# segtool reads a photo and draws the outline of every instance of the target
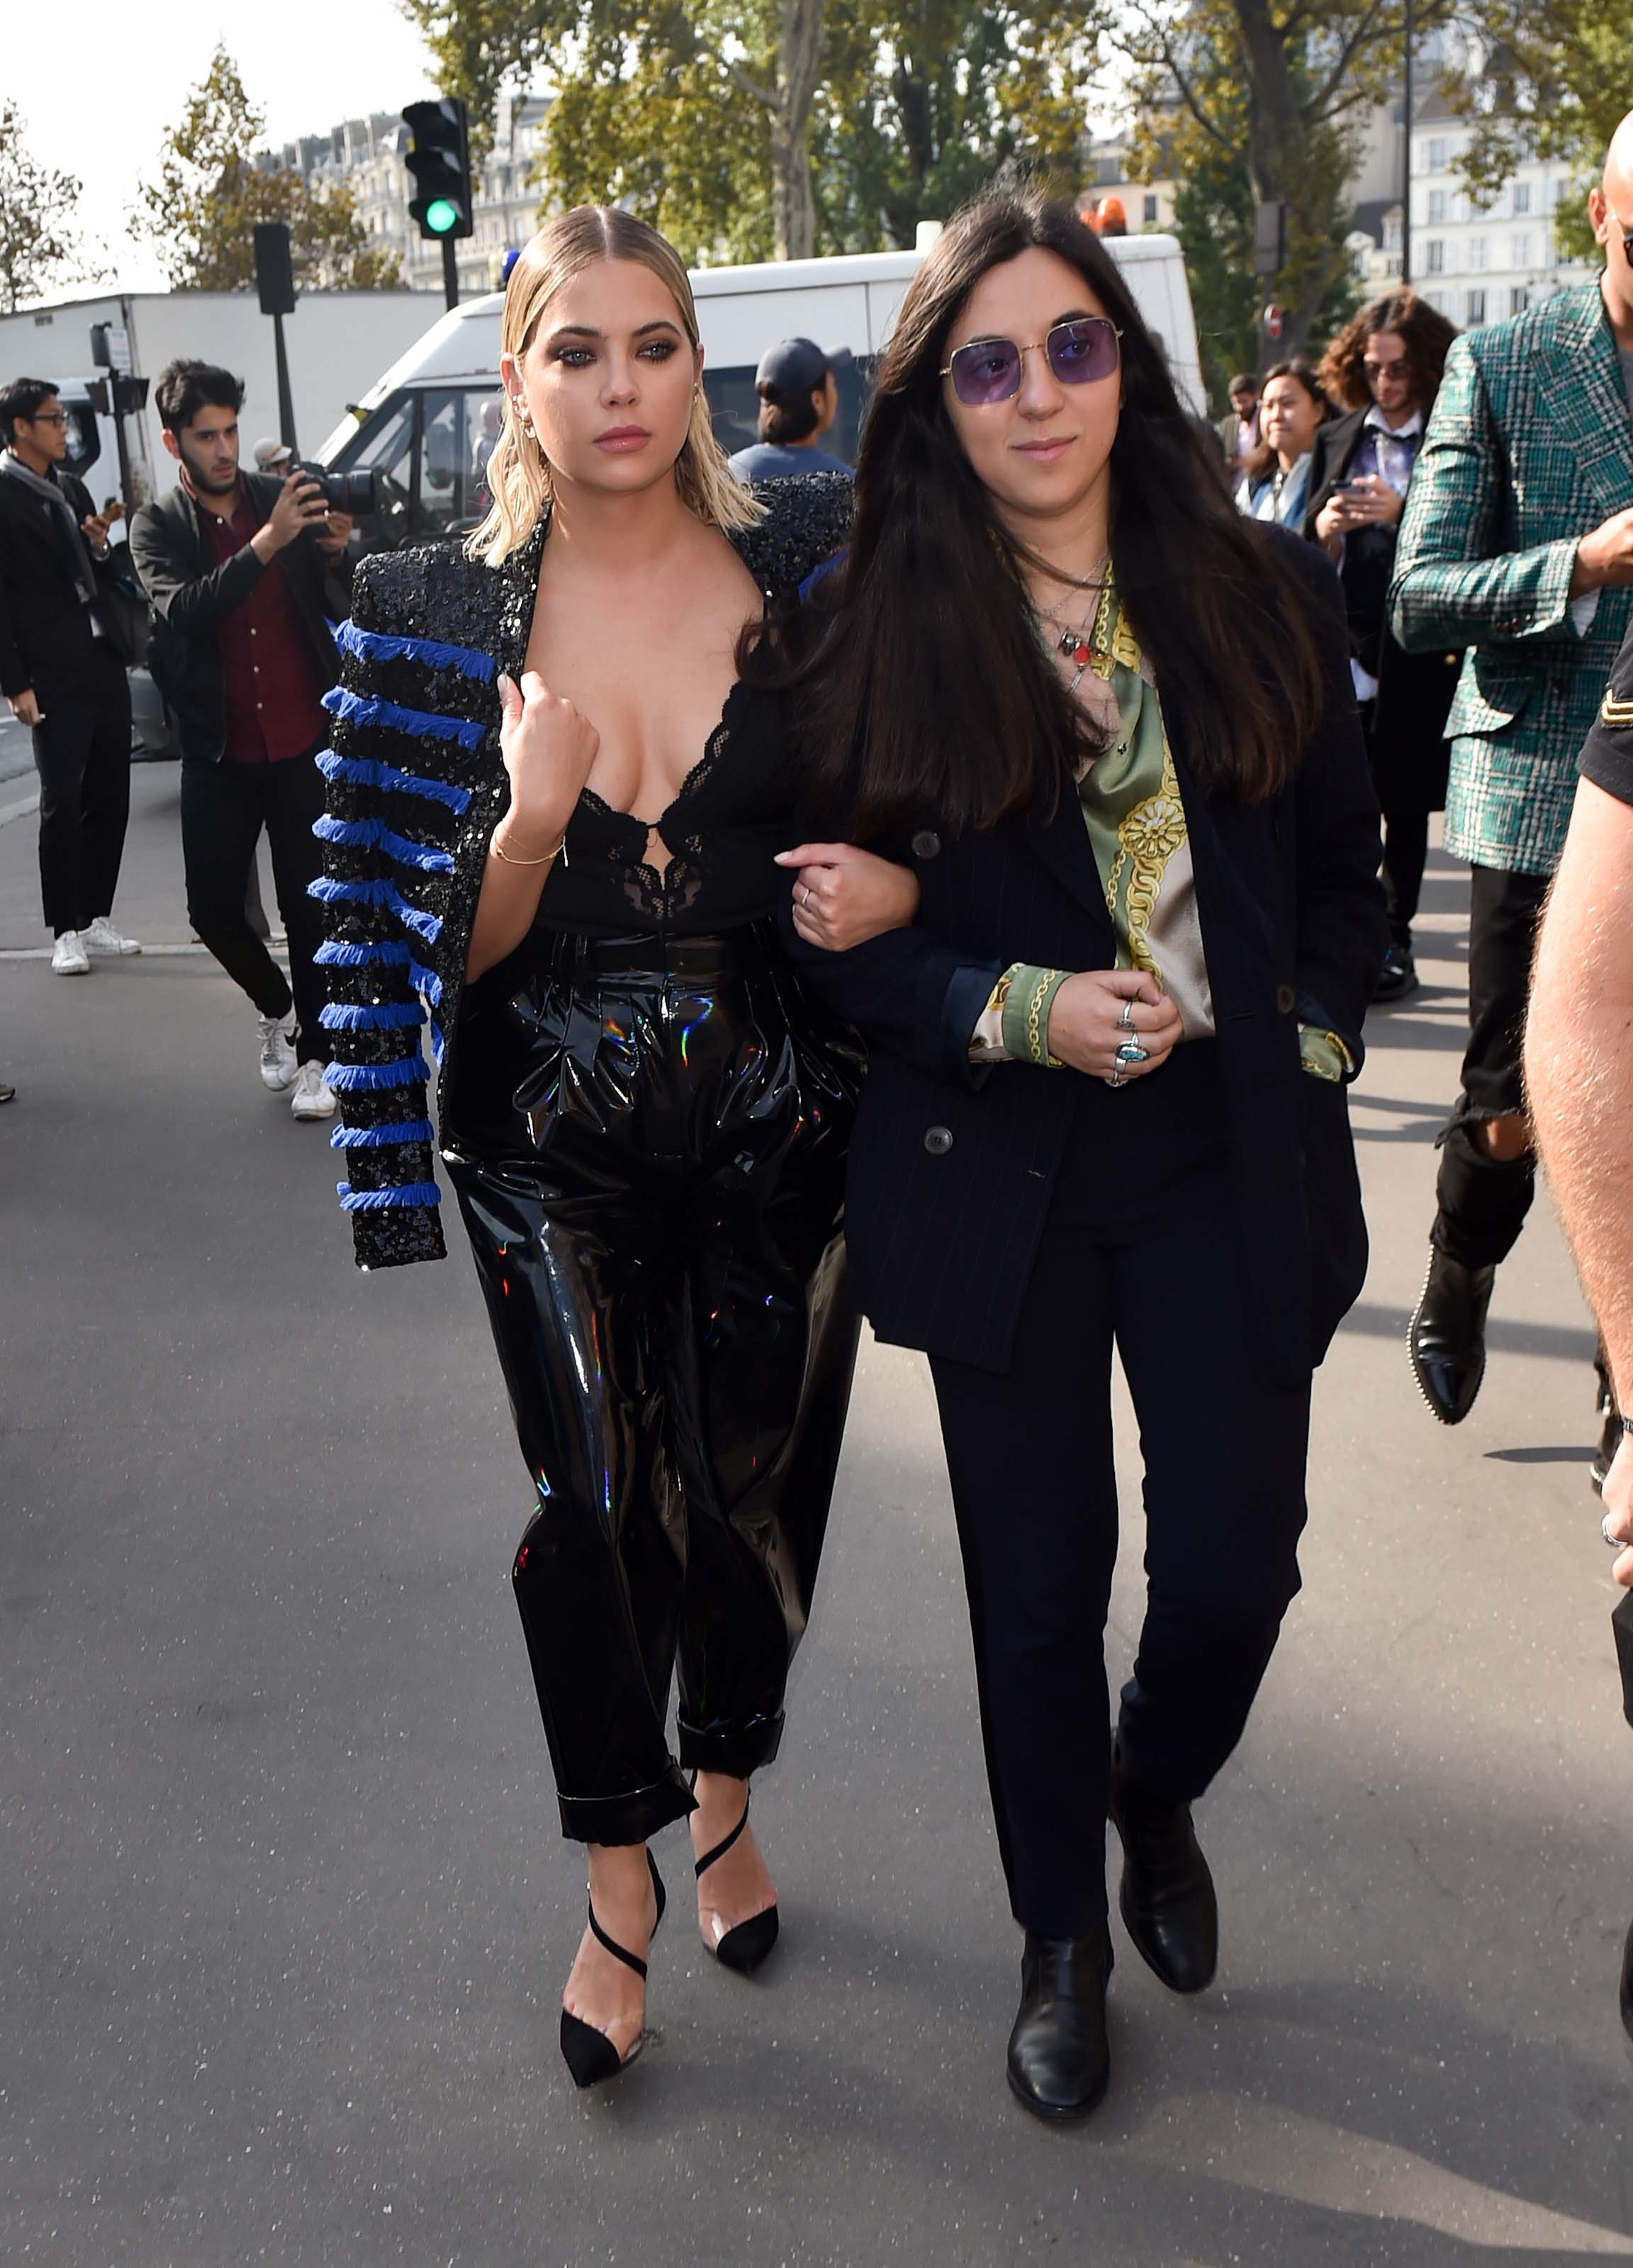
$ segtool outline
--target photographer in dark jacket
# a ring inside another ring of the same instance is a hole
[[[306,890],[320,871],[320,847],[311,830],[324,811],[325,784],[314,760],[327,736],[321,698],[338,674],[325,610],[326,575],[342,569],[349,520],[327,511],[320,487],[299,469],[282,480],[239,471],[241,384],[228,372],[195,361],[175,361],[160,375],[154,395],[166,447],[181,468],[177,489],[136,515],[130,549],[157,616],[149,664],[179,723],[182,751],[182,838],[189,916],[199,936],[260,1012],[261,1078],[274,1092],[293,1087],[291,1109],[297,1119],[328,1118],[336,1106],[321,1074],[327,1052],[320,1022],[323,991],[313,961],[320,940],[320,917]],[[246,895],[261,828],[265,827],[289,946],[289,982],[246,920]]]
[[[0,391],[0,684],[14,716],[30,729],[40,781],[40,859],[44,919],[54,933],[53,971],[69,976],[88,973],[91,954],[129,954],[141,950],[110,921],[128,820],[131,710],[126,667],[132,657],[116,593],[108,517],[99,516],[83,484],[66,468],[68,420],[54,383],[21,378]]]

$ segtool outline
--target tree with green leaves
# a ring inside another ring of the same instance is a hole
[[[182,116],[163,139],[157,173],[131,212],[132,232],[153,243],[172,289],[246,291],[254,284],[254,229],[259,223],[284,222],[290,228],[296,284],[304,290],[393,288],[401,282],[397,255],[374,245],[358,220],[353,192],[343,180],[313,189],[298,171],[256,151],[264,131],[264,115],[251,103],[233,59],[217,46],[204,79],[190,92]]]
[[[73,217],[82,188],[77,178],[39,164],[26,145],[24,120],[10,97],[0,99],[0,309],[10,313],[42,296],[69,271],[77,256],[77,237]]]
[[[661,228],[692,261],[793,256],[911,242],[919,218],[943,217],[1002,166],[1026,168],[1075,189],[1085,63],[1074,35],[1076,18],[1048,0],[402,0],[430,42],[445,89],[464,96],[475,119],[490,117],[500,87],[548,77],[555,85],[541,188],[554,202],[622,201]]]
[[[1570,165],[1581,192],[1572,204],[1561,206],[1555,225],[1562,253],[1590,257],[1595,249],[1585,212],[1586,189],[1598,180],[1611,136],[1633,103],[1633,27],[1618,9],[1606,10],[1594,0],[1478,0],[1478,27],[1486,58],[1480,72],[1460,74],[1448,85],[1455,107],[1474,122],[1475,132],[1460,166],[1476,202],[1493,199],[1522,156],[1530,152]]]

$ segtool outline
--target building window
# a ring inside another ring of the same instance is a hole
[[[1143,221],[1145,225],[1153,225],[1159,222],[1159,196],[1153,193],[1147,193],[1143,197]]]
[[[1517,269],[1528,269],[1531,264],[1532,250],[1532,238],[1529,232],[1517,232],[1512,236],[1510,267]]]
[[[1526,284],[1519,284],[1511,287],[1509,294],[1509,312],[1512,316],[1524,312],[1527,304],[1527,291]]]
[[[1429,162],[1428,170],[1431,173],[1441,173],[1447,167],[1449,146],[1447,139],[1444,137],[1432,137],[1429,143]]]
[[[1484,271],[1487,264],[1487,240],[1484,235],[1472,237],[1467,243],[1468,264],[1471,270],[1479,274]]]
[[[1512,213],[1514,217],[1523,217],[1531,211],[1531,185],[1526,181],[1516,180],[1512,185]]]
[[[1428,202],[1428,219],[1430,223],[1444,225],[1448,217],[1448,193],[1442,188],[1430,191]]]
[[[1468,328],[1482,326],[1486,319],[1485,311],[1485,290],[1482,287],[1470,289],[1467,295],[1467,322]]]
[[[1442,239],[1429,239],[1425,245],[1425,261],[1426,272],[1432,275],[1438,275],[1445,272],[1445,245]]]

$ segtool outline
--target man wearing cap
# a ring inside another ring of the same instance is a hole
[[[852,357],[847,348],[829,356],[808,338],[796,337],[777,342],[764,353],[756,372],[755,389],[760,401],[757,442],[733,454],[729,460],[733,474],[743,482],[825,471],[852,477],[852,466],[816,446],[835,424],[839,403],[834,372],[849,365]]]
[[[293,453],[291,446],[274,436],[259,439],[254,446],[253,457],[256,471],[283,478],[291,468]]]

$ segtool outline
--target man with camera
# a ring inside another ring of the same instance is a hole
[[[129,814],[131,703],[126,669],[132,656],[109,535],[112,513],[96,514],[89,493],[68,468],[69,419],[54,382],[24,378],[0,390],[0,686],[14,716],[30,730],[40,785],[39,850],[44,919],[54,936],[52,970],[63,976],[89,973],[92,955],[123,956],[142,949],[111,921]]]
[[[320,848],[311,830],[324,809],[324,782],[314,761],[327,737],[321,697],[337,674],[326,610],[326,578],[344,578],[349,519],[329,509],[321,481],[298,466],[281,478],[240,471],[239,416],[244,389],[230,372],[196,361],[175,361],[162,372],[154,392],[166,446],[181,468],[177,488],[136,515],[130,549],[156,615],[149,665],[178,722],[182,751],[181,829],[189,917],[200,938],[258,1009],[261,1079],[273,1091],[291,1090],[291,1116],[301,1120],[332,1116],[335,1100],[321,1076],[328,1051],[319,1023],[324,993],[314,963],[322,924],[306,887],[320,873]],[[261,829],[265,828],[288,944],[289,982],[246,919],[246,890]]]

